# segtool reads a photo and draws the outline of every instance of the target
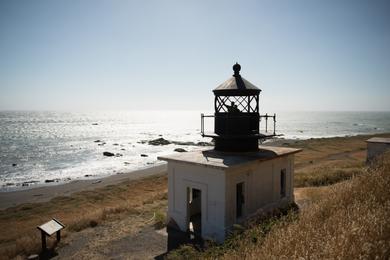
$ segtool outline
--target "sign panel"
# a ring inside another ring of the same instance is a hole
[[[52,220],[38,227],[41,230],[45,232],[49,236],[58,231],[62,229],[63,229],[64,226],[60,223],[54,220]]]

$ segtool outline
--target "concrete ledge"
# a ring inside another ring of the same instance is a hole
[[[244,164],[259,161],[264,161],[271,160],[276,158],[293,154],[300,152],[303,149],[281,147],[263,146],[259,146],[259,151],[253,152],[242,153],[242,152],[235,153],[229,152],[223,152],[209,149],[207,150],[201,150],[190,152],[157,157],[159,160],[170,161],[199,165],[216,168],[223,169],[241,166]]]

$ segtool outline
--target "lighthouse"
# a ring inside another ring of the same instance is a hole
[[[294,155],[302,150],[293,148],[265,146],[259,145],[264,139],[276,136],[275,129],[276,115],[260,115],[259,96],[261,90],[240,75],[241,67],[237,62],[233,67],[233,75],[213,90],[214,96],[214,115],[201,115],[201,136],[213,138],[215,147],[201,150],[158,157],[168,163],[168,200],[167,227],[168,233],[175,231],[184,233],[199,239],[209,239],[220,243],[224,241],[235,223],[240,224],[259,213],[288,205],[294,201],[293,187],[294,169]],[[208,134],[204,122],[207,118],[214,119],[214,131]],[[268,131],[269,119],[273,121],[274,130]],[[260,131],[260,122],[265,123],[265,132]]]

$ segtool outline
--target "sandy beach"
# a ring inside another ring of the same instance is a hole
[[[77,180],[67,183],[48,186],[44,186],[23,190],[7,192],[0,192],[0,210],[26,203],[39,203],[48,201],[58,196],[68,196],[76,192],[91,190],[104,187],[110,185],[114,185],[126,181],[136,180],[145,177],[162,175],[166,173],[166,164],[154,166],[139,170],[132,171],[125,173],[118,174],[102,178],[96,179]]]

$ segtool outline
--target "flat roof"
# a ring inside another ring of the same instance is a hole
[[[281,147],[263,146],[259,146],[259,151],[254,152],[240,153],[224,152],[213,150],[199,150],[190,152],[186,152],[182,153],[163,156],[158,157],[159,160],[170,161],[206,166],[209,167],[224,169],[234,167],[245,164],[250,163],[257,161],[265,161],[274,159],[280,157],[300,152],[303,149]]]
[[[375,137],[371,138],[367,140],[366,141],[366,142],[373,143],[383,143],[390,144],[390,138],[380,137]]]

